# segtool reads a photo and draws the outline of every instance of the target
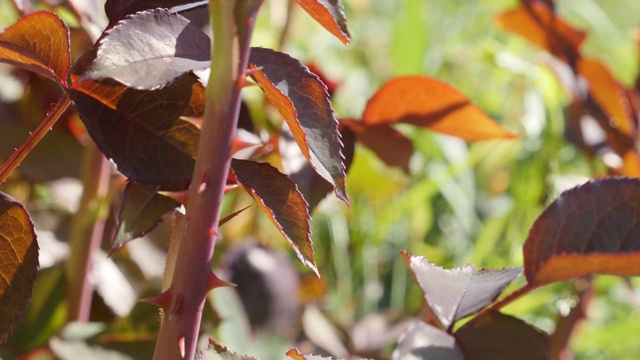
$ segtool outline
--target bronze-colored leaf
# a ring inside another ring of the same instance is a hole
[[[297,3],[312,17],[321,25],[345,44],[348,45],[351,40],[351,36],[347,27],[347,21],[343,11],[343,7],[338,0],[296,0]]]
[[[159,185],[161,190],[183,190],[189,186],[193,171],[200,133],[198,128],[180,116],[201,117],[204,110],[204,89],[195,75],[189,73],[182,76],[172,83],[161,89],[155,90],[137,90],[129,88],[112,80],[94,81],[83,81],[75,84],[67,91],[94,141],[105,155],[129,179],[138,183],[148,185]]]
[[[427,128],[433,131],[455,136],[471,141],[498,138],[512,138],[517,137],[503,128],[494,121],[460,92],[444,82],[424,76],[405,76],[395,78],[388,82],[379,89],[368,102],[364,112],[362,120],[363,124],[371,125],[405,123]]]
[[[0,61],[8,63],[39,74],[58,82],[62,87],[67,85],[67,75],[71,66],[71,61],[69,37],[69,30],[62,20],[55,14],[45,11],[41,11],[30,14],[19,20],[0,34]]]
[[[232,159],[231,168],[234,175],[237,180],[249,194],[253,197],[270,219],[291,245],[300,261],[319,275],[313,256],[313,245],[310,237],[311,233],[310,228],[308,206],[304,199],[291,179],[269,164],[237,159]]]
[[[345,168],[338,123],[329,99],[326,87],[315,74],[311,73],[308,68],[295,59],[285,54],[268,49],[260,48],[252,48],[249,61],[253,72],[252,76],[258,83],[271,103],[278,109],[287,123],[296,142],[309,162],[319,175],[332,184],[338,197],[348,204],[348,200],[345,187]]]
[[[524,245],[524,263],[526,278],[530,284],[537,285],[566,280],[586,275],[598,273],[622,275],[640,275],[640,180],[631,178],[605,178],[590,182],[565,192],[545,210],[535,222]]]
[[[546,360],[549,352],[549,340],[547,334],[516,318],[497,312],[490,312],[475,318],[456,331],[454,335],[467,360],[509,360],[513,359],[530,360]]]
[[[22,318],[24,312],[29,302],[34,284],[39,263],[38,258],[38,246],[35,231],[29,215],[20,203],[4,193],[0,193],[0,345],[4,344],[12,333],[17,324]]]

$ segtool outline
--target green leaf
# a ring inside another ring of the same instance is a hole
[[[29,215],[20,203],[4,193],[0,193],[0,345],[5,343],[21,319],[30,299],[35,280],[38,267],[38,246],[35,231]]]
[[[281,173],[274,167],[266,163],[260,163],[246,160],[232,159],[231,168],[236,179],[243,187],[256,201],[293,248],[299,260],[306,266],[310,268],[318,275],[318,271],[313,256],[313,245],[310,237],[311,233],[309,221],[310,217],[307,204],[297,188],[296,184],[287,176]]]

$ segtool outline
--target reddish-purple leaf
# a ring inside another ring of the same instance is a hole
[[[355,133],[357,140],[374,152],[385,164],[401,168],[405,173],[409,173],[409,161],[413,153],[413,143],[401,133],[393,128],[390,124],[377,124],[371,125],[351,120],[341,120],[341,123]]]
[[[640,275],[640,180],[635,178],[605,178],[590,182],[565,192],[545,210],[535,222],[524,245],[524,263],[526,278],[530,284],[544,284],[597,273],[631,276]]]
[[[30,299],[35,280],[38,267],[38,246],[35,231],[29,215],[21,204],[10,196],[0,192],[0,345],[5,343],[21,319]]]
[[[350,44],[351,36],[347,27],[347,21],[342,6],[338,0],[296,0],[297,3],[313,18],[321,25],[346,45]]]
[[[105,36],[99,41],[96,57],[91,65],[81,76],[81,80],[98,80],[106,78],[112,78],[131,88],[142,89],[161,88],[186,72],[208,68],[210,64],[210,39],[200,28],[179,14],[163,9],[157,9],[134,14],[122,20],[115,26],[106,32]]]
[[[285,54],[268,49],[260,48],[252,48],[249,61],[253,72],[252,76],[262,88],[270,102],[278,109],[287,123],[293,136],[305,157],[316,171],[326,180],[332,184],[338,197],[348,204],[348,200],[345,188],[345,167],[342,152],[342,146],[336,118],[330,102],[326,87],[315,74],[311,73],[308,68],[295,59]]]
[[[310,217],[307,204],[297,188],[296,184],[287,176],[269,164],[237,159],[232,159],[231,168],[236,179],[256,201],[274,224],[292,246],[299,260],[306,266],[310,268],[318,275],[318,271],[313,256],[313,245],[310,237],[311,233],[309,221]]]
[[[508,285],[523,271],[519,268],[508,268],[500,270],[477,270],[471,264],[461,268],[447,269],[431,264],[423,257],[409,255],[403,251],[403,256],[416,278],[430,307],[442,325],[446,328],[450,328],[456,320],[475,313],[493,302],[502,291]]]
[[[490,312],[472,320],[461,328],[454,334],[467,360],[510,360],[514,359],[525,360],[543,360],[548,358],[549,342],[547,334],[516,318],[496,312]]]
[[[201,117],[204,110],[204,89],[193,74],[186,74],[160,90],[137,90],[129,88],[112,80],[104,80],[100,82],[86,81],[75,83],[68,93],[93,139],[101,150],[121,172],[131,180],[144,185],[159,185],[162,190],[183,190],[189,186],[194,167],[199,138],[199,129],[188,121],[181,119],[181,116]]]
[[[393,352],[392,360],[416,360],[427,359],[450,360],[464,360],[465,358],[455,339],[452,335],[424,322],[418,322],[408,327],[399,339],[396,347]]]
[[[472,103],[467,97],[451,86],[438,80],[422,76],[406,76],[395,78],[383,85],[373,96],[367,104],[361,121],[366,125],[405,123],[427,128],[433,131],[459,137],[468,141],[473,141],[497,138],[514,138],[515,135],[507,131],[490,118],[487,114]]]
[[[0,34],[0,60],[36,73],[57,81],[62,86],[66,86],[66,80],[71,64],[69,37],[69,30],[62,20],[55,14],[44,11],[39,11],[31,14],[19,20]]]
[[[127,15],[133,14],[141,11],[159,8],[166,8],[178,12],[190,10],[197,8],[206,6],[209,2],[206,0],[107,0],[105,4],[105,11],[110,22],[113,23],[116,21],[121,19]]]
[[[158,185],[143,185],[132,182],[129,182],[124,191],[123,198],[117,220],[117,231],[112,246],[112,252],[123,245],[127,242],[143,236],[152,230],[178,207],[180,203],[166,196],[161,195],[156,192],[160,189]]]
[[[296,143],[288,127],[283,126],[279,139],[279,149],[284,173],[288,175],[291,179],[295,183],[309,205],[309,211],[311,214],[313,210],[333,189],[332,185],[319,175],[306,160]],[[339,128],[343,145],[344,160],[347,172],[348,171],[353,159],[355,148],[355,136],[349,127],[341,126]]]

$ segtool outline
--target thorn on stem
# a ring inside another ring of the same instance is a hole
[[[211,271],[209,275],[207,286],[207,291],[213,290],[213,289],[221,287],[235,287],[236,285],[232,283],[222,280],[219,278]]]
[[[185,352],[186,354],[185,347],[185,339],[184,335],[181,335],[178,342],[179,350],[180,350],[181,358],[185,359]]]
[[[156,296],[141,299],[139,300],[148,303],[153,304],[161,308],[166,315],[170,307],[171,301],[171,289],[169,289],[164,292]]]
[[[217,230],[213,227],[212,226],[209,230],[209,237],[212,237],[219,238],[220,236]]]
[[[176,298],[174,306],[169,315],[172,316],[177,314],[182,311],[184,301],[184,297],[181,295],[177,295]]]

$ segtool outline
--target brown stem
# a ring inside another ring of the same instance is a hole
[[[194,359],[203,309],[208,289],[208,283],[211,272],[211,264],[217,233],[217,225],[230,162],[229,157],[237,123],[240,103],[240,91],[248,63],[249,45],[257,11],[263,0],[212,0],[209,4],[213,34],[213,42],[210,79],[206,91],[206,107],[193,179],[190,187],[185,231],[177,246],[173,271],[167,271],[166,276],[171,278],[169,290],[164,295],[169,297],[168,306],[163,306],[161,325],[153,359]]]
[[[67,316],[68,321],[89,321],[93,291],[93,287],[89,281],[89,274],[93,267],[96,252],[99,248],[103,237],[105,221],[108,211],[105,199],[108,193],[111,170],[108,162],[93,142],[89,142],[86,147],[83,162],[81,179],[83,186],[83,192],[77,212],[73,218],[70,227],[69,241],[70,245],[70,258],[66,265],[67,289],[67,305],[68,309]]]
[[[578,302],[569,312],[566,316],[560,316],[556,324],[556,328],[550,336],[550,344],[549,359],[556,360],[572,359],[571,353],[568,347],[570,341],[577,329],[577,326],[586,316],[587,307],[593,297],[594,290],[591,283],[591,279],[587,278],[577,280],[575,285]]]
[[[24,159],[43,138],[64,113],[70,105],[70,98],[65,94],[48,114],[47,116],[21,145],[0,168],[0,184],[4,183],[8,177],[20,164]]]
[[[499,301],[484,309],[479,313],[478,313],[476,317],[481,316],[489,312],[498,311],[505,306],[516,300],[527,293],[536,289],[542,285],[532,285],[528,283],[523,286],[510,294]]]
[[[295,7],[295,0],[288,0],[285,22],[282,29],[278,43],[278,49],[282,49],[282,48],[286,41],[288,36],[292,20]]]

